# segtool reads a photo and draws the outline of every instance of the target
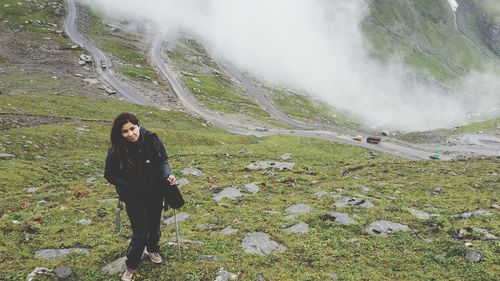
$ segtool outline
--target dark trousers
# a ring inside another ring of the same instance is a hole
[[[146,248],[148,252],[159,252],[160,247],[158,243],[161,235],[160,227],[162,208],[162,198],[140,202],[126,202],[126,209],[131,225],[132,231],[133,233],[128,247],[126,264],[128,268],[133,269],[138,268],[145,248]]]

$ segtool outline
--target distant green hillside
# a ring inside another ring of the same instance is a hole
[[[464,15],[474,13],[469,5],[463,5],[461,0],[457,15],[458,31],[455,24],[453,11],[446,0],[412,0],[408,1],[378,0],[370,1],[369,14],[365,19],[362,26],[373,55],[383,60],[388,61],[396,57],[422,74],[430,76],[445,82],[460,78],[472,70],[483,70],[497,67],[498,58],[483,40],[483,34],[477,27],[477,23],[472,19],[464,20]],[[491,1],[482,1],[483,5],[474,5],[482,10],[490,6],[497,6]]]

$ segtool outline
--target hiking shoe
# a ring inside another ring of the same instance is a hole
[[[121,277],[121,280],[124,281],[132,281],[133,279],[133,275],[136,271],[137,270],[133,270],[128,268],[126,270]]]
[[[146,251],[145,254],[149,257],[152,262],[156,264],[160,264],[162,261],[162,259],[159,253],[155,252],[150,253]]]

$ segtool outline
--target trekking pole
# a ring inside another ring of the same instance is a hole
[[[176,209],[174,209],[174,218],[176,229],[176,237],[178,248],[179,262],[182,262],[181,257],[181,249],[180,245],[179,230],[177,219]]]
[[[117,234],[120,230],[121,226],[121,219],[120,215],[122,207],[121,201],[119,200],[118,199],[118,204],[115,210],[115,231]]]

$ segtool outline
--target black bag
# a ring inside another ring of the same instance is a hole
[[[162,185],[162,190],[164,206],[165,211],[169,206],[172,208],[176,209],[181,208],[184,204],[185,202],[179,189],[177,185],[170,185],[166,183]]]

